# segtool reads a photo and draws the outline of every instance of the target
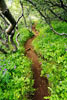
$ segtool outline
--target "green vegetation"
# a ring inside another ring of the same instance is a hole
[[[35,50],[39,55],[40,56],[41,54],[41,59],[40,59],[42,63],[42,69],[41,76],[44,76],[48,78],[50,84],[49,85],[49,91],[51,92],[51,96],[50,97],[46,97],[46,98],[50,98],[50,100],[67,100],[67,38],[63,36],[60,36],[55,34],[50,30],[49,26],[43,23],[39,22],[37,26],[37,30],[39,30],[40,34],[33,42],[32,44],[33,44]],[[60,32],[58,33],[63,33],[63,32],[67,33],[67,28],[66,30],[67,24],[65,23],[63,23],[59,22],[59,23],[54,21],[52,24],[56,31]]]
[[[18,41],[22,47],[23,45],[24,47],[25,42],[34,35],[33,34],[33,33],[28,30],[28,29],[23,27],[22,29],[22,25],[19,25],[19,29],[18,30],[20,34],[19,38],[18,36]],[[15,35],[15,37],[16,37],[16,36]]]
[[[34,89],[33,88],[34,80],[33,82],[33,77],[31,69],[31,65],[32,63],[28,58],[24,56],[24,51],[23,44],[24,44],[26,40],[30,38],[31,35],[32,37],[32,32],[31,34],[28,30],[24,29],[22,30],[24,31],[20,30],[19,29],[20,33],[23,33],[19,36],[20,40],[19,38],[20,48],[16,51],[18,52],[9,55],[8,53],[6,56],[4,54],[0,54],[0,100],[23,100],[21,99],[25,100],[29,100],[32,99],[28,97],[33,94]]]
[[[33,85],[34,85],[33,74],[31,69],[32,61],[29,60],[25,55],[25,50],[24,45],[27,40],[33,36],[32,31],[32,25],[34,24],[39,32],[40,33],[38,37],[33,41],[32,45],[33,45],[35,50],[39,56],[40,58],[40,62],[42,63],[41,68],[42,66],[41,76],[47,77],[49,82],[49,87],[48,87],[50,95],[49,97],[44,97],[44,99],[57,100],[67,100],[67,0],[0,0],[0,100],[31,100],[31,96],[34,92]]]

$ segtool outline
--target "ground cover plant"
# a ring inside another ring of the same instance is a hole
[[[49,83],[49,87],[48,87],[51,94],[51,96],[49,97],[45,97],[47,98],[45,99],[50,98],[50,100],[67,100],[67,94],[66,96],[67,92],[67,38],[65,37],[54,34],[50,29],[48,25],[46,25],[43,23],[39,22],[37,26],[37,28],[40,33],[40,35],[34,40],[32,44],[33,44],[34,48],[37,53],[41,58],[40,60],[42,63],[41,67],[42,65],[41,77],[42,75],[48,78],[50,85]],[[58,31],[59,33],[63,32],[62,33],[64,32],[67,33],[67,28],[66,30],[67,24],[67,23],[61,23],[63,22],[57,23],[59,22],[56,21],[52,22],[52,24],[56,31]]]
[[[28,31],[29,30],[23,29],[23,32],[20,30],[20,34],[22,32],[22,35],[19,36],[18,39],[20,46],[16,53],[11,53],[9,56],[7,53],[6,57],[4,54],[0,53],[0,100],[8,100],[6,99],[11,100],[23,100],[21,99],[26,100],[30,99],[28,100],[32,99],[28,97],[33,94],[34,89],[33,88],[34,81],[33,80],[33,75],[31,69],[32,62],[26,57],[24,55],[24,51],[25,53],[24,49],[23,44],[24,46],[25,40],[26,42],[28,38],[29,39],[32,35],[30,34],[33,34]]]
[[[31,98],[34,100],[39,100],[39,96],[42,100],[44,95],[48,96],[48,90],[47,88],[48,82],[46,83],[46,81],[48,78],[49,83],[49,90],[50,96],[48,97],[44,97],[44,99],[57,100],[67,100],[67,53],[67,0],[0,0],[0,100],[30,100],[32,95],[34,91],[33,86],[33,84],[37,86],[35,86],[36,91],[33,97]],[[33,77],[31,69],[31,66],[33,63],[32,70],[35,66],[36,67],[35,72],[33,69],[34,75],[38,77],[34,77],[35,82],[34,80],[33,82]],[[26,57],[28,53],[28,55],[30,54],[31,61]],[[27,48],[25,47],[28,39],[30,39],[31,37],[31,39],[27,45]],[[38,56],[39,54],[41,64],[40,62],[34,58],[36,57],[38,60]],[[42,78],[43,76],[46,77],[44,81],[43,81],[45,84],[42,83]],[[37,55],[34,51],[33,48],[30,43],[34,46],[34,48],[37,53]],[[41,72],[41,76],[36,74],[36,70],[38,74],[39,73]],[[41,90],[42,88],[42,92],[38,95],[35,94],[38,94]],[[34,36],[32,39],[33,33],[32,35],[32,30],[34,34]],[[33,56],[31,51],[33,51],[34,55]],[[42,72],[41,70],[40,67],[41,66],[42,68]],[[33,44],[32,41],[34,38],[35,40],[34,39]],[[37,92],[38,88],[40,90]],[[36,62],[34,62],[34,60],[36,60]],[[38,36],[37,38],[35,37]],[[41,82],[41,83],[37,83],[40,82]],[[38,33],[37,31],[38,29]]]

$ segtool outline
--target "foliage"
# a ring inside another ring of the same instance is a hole
[[[30,3],[36,8],[36,10],[38,10],[39,12],[42,12],[40,13],[41,15],[43,14],[48,19],[50,18],[51,20],[54,20],[56,18],[56,21],[58,17],[60,20],[67,20],[66,16],[67,16],[66,14],[67,14],[66,10],[67,11],[67,6],[66,6],[67,1],[66,0],[62,1],[62,0],[59,0],[59,1],[58,0],[36,0],[34,1],[34,0],[31,1],[31,0],[22,0],[22,1],[26,1]],[[41,13],[43,13],[41,14]],[[42,17],[43,17],[43,16]]]
[[[50,85],[49,83],[49,88],[48,88],[51,93],[51,96],[47,98],[50,98],[50,100],[67,100],[67,94],[66,96],[67,92],[67,39],[64,37],[56,35],[50,30],[49,26],[44,24],[43,22],[42,25],[40,21],[37,26],[37,28],[40,32],[40,34],[33,42],[33,44],[34,48],[39,55],[41,55],[42,69],[41,75],[42,75],[48,78]],[[63,32],[63,31],[67,33],[66,26],[67,28],[67,23],[60,23],[62,22],[58,23],[57,21],[55,21],[52,23],[55,29],[58,30],[59,33]]]
[[[22,28],[20,29],[19,30],[22,35],[20,36],[19,37],[19,43],[23,45],[20,45],[20,46],[16,53],[10,54],[11,55],[6,55],[6,56],[2,54],[0,54],[0,100],[23,100],[21,99],[26,100],[30,99],[28,100],[32,99],[28,97],[33,94],[34,89],[33,88],[34,80],[33,82],[33,77],[31,69],[31,65],[32,63],[28,58],[24,56],[24,51],[23,44],[27,41],[28,37],[29,39],[32,33],[31,34],[28,30],[24,29],[22,33]],[[19,27],[21,27],[20,25]],[[26,35],[25,33],[26,31]]]
[[[20,54],[19,50],[17,53],[11,55],[6,58],[5,56],[1,56],[0,54],[0,100],[8,100],[6,99],[13,100],[17,100],[21,99],[19,100],[23,99],[24,100],[29,94],[30,92],[30,96],[33,92],[33,88],[32,88],[34,81],[32,79],[31,64],[31,62],[23,55],[25,54]]]
[[[20,45],[24,45],[24,44],[27,40],[33,36],[33,33],[31,32],[27,29],[23,27],[22,29],[22,24],[20,24],[19,27],[18,32],[19,30],[20,36],[19,34],[18,40],[20,44]]]
[[[64,22],[67,22],[67,1],[65,0],[64,1],[60,0],[21,0],[23,2],[24,10],[24,16],[26,17],[26,21],[28,22],[27,26],[30,26],[29,23],[31,20],[29,22],[30,17],[33,17],[32,14],[39,16],[37,12],[38,11],[41,16],[41,18],[42,16],[48,25],[49,23],[49,26],[43,23],[41,25],[41,22],[38,23],[37,28],[40,32],[40,34],[33,42],[34,49],[36,50],[39,55],[41,55],[42,67],[43,71],[42,69],[41,75],[46,76],[50,82],[49,89],[51,93],[51,96],[49,97],[44,97],[47,98],[45,99],[50,98],[50,100],[67,100],[67,61],[67,41],[66,37],[59,36],[54,34],[50,29],[49,27],[52,23],[52,25],[56,31],[57,31],[60,33],[64,32],[67,33],[67,23],[64,23]],[[21,21],[20,22],[19,28],[18,30],[20,34],[18,38],[18,40],[20,44],[20,46],[16,53],[9,55],[5,56],[0,54],[0,100],[23,100],[27,100],[29,95],[30,95],[33,93],[34,89],[32,88],[33,84],[31,68],[31,62],[26,58],[22,52],[24,52],[23,44],[33,35],[32,32],[29,31],[20,25],[24,24],[23,20]],[[21,10],[22,10],[19,3],[19,0],[7,0],[7,4],[8,6],[8,1],[11,1],[11,4],[8,7],[17,22],[18,17],[21,16],[22,12]],[[7,28],[7,24],[6,26],[2,18],[0,18],[0,22],[1,24],[0,28],[2,27],[4,31],[4,33]],[[3,46],[3,42],[1,45],[2,40],[0,43],[0,47],[2,48],[2,45],[4,50],[7,49],[6,52],[10,48],[13,49],[10,43],[7,44],[9,44],[9,48],[7,48]],[[4,35],[6,35],[6,34],[2,34],[3,32],[1,28],[0,32],[0,36],[5,40],[6,40]],[[34,10],[30,4],[32,4],[36,10],[34,13]],[[16,39],[17,31],[12,41]],[[8,16],[7,15],[7,19],[10,21],[8,18]],[[63,23],[62,22],[60,22],[59,20],[63,21]],[[8,15],[10,15],[9,14],[7,11]],[[56,20],[57,20],[59,21],[57,22]],[[6,3],[6,0],[5,1]],[[32,23],[31,24],[32,26]]]

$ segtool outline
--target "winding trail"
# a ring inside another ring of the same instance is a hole
[[[36,90],[34,96],[33,95],[32,100],[46,100],[42,98],[45,96],[48,96],[49,95],[48,92],[48,80],[46,78],[42,77],[40,77],[41,71],[41,65],[38,59],[38,56],[35,52],[32,45],[32,41],[38,36],[38,32],[35,27],[35,25],[32,26],[32,31],[34,32],[34,36],[26,42],[25,47],[26,51],[26,55],[31,59],[33,63],[32,68],[34,76],[34,87]],[[47,98],[47,100],[48,100],[48,99]]]

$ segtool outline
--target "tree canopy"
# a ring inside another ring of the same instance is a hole
[[[14,42],[13,39],[15,31],[15,27],[17,30],[17,27],[16,27],[19,21],[23,16],[25,24],[27,27],[26,23],[26,20],[24,16],[25,16],[24,10],[26,6],[30,7],[31,5],[31,9],[34,8],[35,8],[35,10],[39,13],[43,20],[44,21],[49,25],[52,31],[58,35],[64,36],[63,35],[67,36],[67,34],[65,33],[60,33],[60,34],[57,32],[56,31],[53,27],[52,25],[52,21],[56,20],[60,21],[65,22],[67,23],[67,0],[19,0],[16,1],[14,0],[15,1],[11,0],[4,1],[6,0],[0,0],[0,12],[1,10],[0,14],[1,20],[2,18],[5,23],[7,28],[7,26],[9,27],[4,30],[4,33],[6,37],[6,43],[2,38],[1,36],[0,39],[3,44],[6,44],[7,40],[8,42],[8,37],[10,34],[10,40],[15,49],[16,52],[17,48],[17,47]],[[9,2],[10,6],[14,5],[13,4],[14,1],[16,5],[16,6],[20,8],[19,11],[21,11],[21,15],[16,19],[14,15],[13,16],[13,11],[10,11],[8,6],[7,6],[6,2]],[[1,25],[0,24],[1,32],[3,31],[3,30]],[[28,13],[30,9],[28,9],[27,12]],[[20,6],[20,7],[18,6],[19,4]],[[32,10],[31,11],[32,13]]]

